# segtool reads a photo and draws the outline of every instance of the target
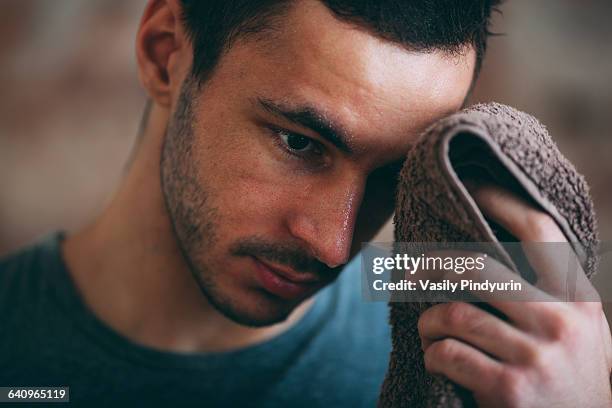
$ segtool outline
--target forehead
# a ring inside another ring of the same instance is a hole
[[[450,55],[442,51],[426,53],[411,51],[399,45],[379,38],[361,27],[340,21],[321,2],[314,0],[299,0],[281,18],[271,33],[255,40],[237,41],[222,61],[223,71],[246,82],[243,90],[248,93],[249,89],[268,99],[277,100],[287,105],[307,104],[318,107],[332,121],[336,122],[356,140],[355,145],[376,143],[379,149],[397,149],[399,145],[407,143],[434,120],[460,108],[471,84],[475,62],[475,53],[470,46],[460,55]]]

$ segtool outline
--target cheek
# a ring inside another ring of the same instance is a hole
[[[300,195],[307,191],[303,184],[303,179],[292,177],[283,166],[258,139],[249,140],[227,137],[232,141],[225,143],[221,143],[221,138],[217,138],[218,142],[207,142],[205,137],[197,148],[198,174],[199,181],[210,192],[211,204],[218,210],[220,234],[230,240],[239,236],[275,234],[281,229],[287,216],[292,213]]]

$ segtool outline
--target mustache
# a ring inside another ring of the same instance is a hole
[[[305,273],[312,273],[324,276],[335,276],[340,272],[344,265],[332,268],[308,254],[303,248],[297,245],[271,243],[257,237],[240,240],[231,246],[230,251],[233,255],[240,256],[253,256],[277,264],[286,266],[298,272]]]

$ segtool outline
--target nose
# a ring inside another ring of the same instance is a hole
[[[351,182],[339,182],[329,186],[317,188],[316,192],[312,191],[307,198],[296,203],[296,208],[288,222],[288,226],[291,234],[306,244],[316,258],[332,269],[348,262],[350,255],[352,240],[355,227],[355,223],[364,192],[365,182],[355,177]]]

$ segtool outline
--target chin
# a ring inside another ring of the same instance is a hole
[[[257,328],[266,327],[281,323],[285,321],[289,317],[290,313],[281,313],[274,315],[272,314],[264,316],[263,315],[243,314],[232,314],[224,313],[225,316],[229,318],[236,323],[244,326]]]
[[[219,312],[229,319],[241,325],[252,327],[265,327],[280,323],[286,320],[291,314],[304,300],[289,302],[264,292],[263,290],[252,289],[245,293],[222,296],[205,294],[209,301]]]

